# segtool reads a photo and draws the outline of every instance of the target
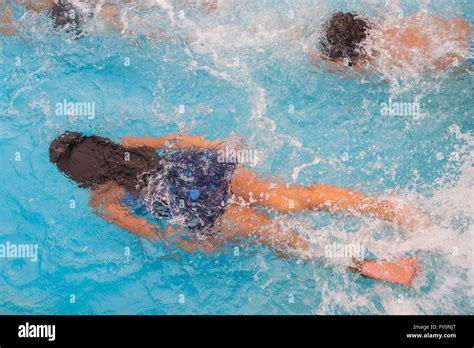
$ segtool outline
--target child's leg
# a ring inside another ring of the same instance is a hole
[[[395,206],[391,201],[373,199],[345,188],[321,184],[316,184],[309,186],[303,186],[297,185],[293,186],[272,182],[270,180],[260,178],[252,171],[245,169],[241,169],[235,174],[231,183],[232,187],[232,192],[238,197],[243,199],[248,202],[254,202],[282,213],[287,213],[322,209],[334,212],[345,210],[349,212],[360,212],[369,213],[386,220],[392,220],[395,216]]]
[[[254,209],[232,205],[227,208],[225,213],[220,221],[221,227],[230,239],[240,237],[245,239],[250,238],[255,238],[255,242],[265,244],[281,256],[287,258],[288,256],[287,251],[307,251],[310,247],[309,243],[290,230],[285,229],[277,225],[269,218],[263,215],[256,213]],[[417,260],[413,258],[404,258],[397,262],[393,262],[372,260],[364,260],[360,261],[354,260],[353,265],[349,267],[349,270],[363,275],[367,277],[403,285],[410,286],[412,278],[416,276],[417,272]]]
[[[292,251],[304,251],[309,249],[309,243],[301,238],[298,234],[288,229],[283,228],[272,220],[264,215],[256,213],[254,209],[246,207],[242,207],[235,205],[231,205],[227,207],[225,212],[219,223],[222,229],[227,235],[228,238],[233,239],[233,238],[254,239],[256,243],[261,243],[266,245],[283,257],[288,258],[287,252]],[[275,249],[276,246],[280,250]]]

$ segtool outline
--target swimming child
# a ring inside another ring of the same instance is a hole
[[[122,30],[122,24],[119,17],[120,13],[119,7],[108,4],[103,4],[99,1],[63,0],[14,0],[18,3],[24,6],[27,11],[42,12],[47,12],[53,22],[55,27],[64,31],[79,34],[82,32],[82,27],[86,21],[97,15],[101,17],[104,27],[118,31]],[[11,4],[9,0],[0,0],[0,3],[6,1],[6,5],[1,15],[2,25],[0,32],[6,35],[13,35],[16,33],[15,24],[13,18],[13,12]],[[131,2],[131,0],[121,0],[117,2],[125,4]]]
[[[472,33],[472,29],[468,21],[458,18],[447,20],[431,17],[421,13],[404,18],[398,18],[379,24],[363,16],[352,13],[337,12],[329,20],[325,26],[319,42],[319,54],[322,59],[335,64],[360,68],[380,64],[384,66],[392,66],[409,69],[415,66],[420,66],[425,69],[444,70],[451,66],[456,66],[468,58],[469,50],[469,41]]]
[[[219,156],[224,142],[207,140],[201,136],[171,135],[159,138],[125,137],[120,144],[99,136],[87,136],[77,132],[67,131],[50,143],[50,160],[63,173],[81,187],[89,189],[91,196],[90,203],[98,216],[138,236],[152,240],[166,239],[171,240],[186,251],[215,247],[214,243],[224,240],[249,240],[266,245],[286,258],[293,251],[307,251],[311,245],[298,234],[282,227],[273,219],[257,210],[267,209],[284,214],[303,211],[326,210],[332,212],[366,213],[382,219],[409,225],[413,223],[413,217],[390,201],[371,198],[347,189],[318,183],[308,186],[292,186],[261,178],[254,172],[237,163],[228,163]],[[349,269],[368,277],[409,286],[417,270],[417,260],[413,258],[402,258],[395,262],[372,260],[354,260]],[[134,204],[142,205],[150,215],[159,220],[166,219],[169,226],[161,230],[159,225],[133,213]]]
[[[111,3],[97,0],[14,0],[18,3],[24,6],[27,11],[32,11],[40,13],[46,11],[51,18],[55,27],[70,32],[78,34],[82,33],[82,27],[87,20],[91,19],[95,16],[99,17],[104,28],[121,32],[124,28],[124,24],[121,15],[121,9],[120,5],[127,4],[131,4],[133,0],[116,0]],[[15,24],[13,18],[13,12],[10,0],[0,0],[0,9],[4,7],[0,17],[0,33],[7,35],[13,35],[16,33]],[[191,6],[204,9],[209,12],[216,9],[219,3],[218,0],[207,0],[195,1],[187,0]],[[151,3],[150,6],[155,6]]]

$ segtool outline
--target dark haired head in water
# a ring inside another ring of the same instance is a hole
[[[67,32],[71,32],[73,31],[78,34],[82,33],[80,27],[84,19],[83,15],[81,12],[81,10],[66,0],[55,0],[52,5],[51,14],[55,27],[63,29]]]
[[[137,193],[143,185],[139,179],[142,175],[147,173],[157,165],[158,157],[153,149],[143,147],[139,148],[127,149],[120,145],[113,142],[109,139],[96,136],[85,136],[80,133],[67,131],[52,142],[49,149],[50,157],[50,161],[56,164],[59,169],[68,177],[73,180],[80,186],[84,188],[94,188],[102,184],[113,181],[125,188],[132,193]]]
[[[360,45],[363,40],[367,37],[367,33],[369,26],[364,20],[351,13],[336,12],[332,17],[327,24],[325,34],[320,42],[322,52],[326,55],[329,60],[338,61],[347,60],[350,66],[354,64],[361,54]]]

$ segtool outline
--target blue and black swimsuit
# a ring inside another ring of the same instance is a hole
[[[141,198],[148,212],[157,219],[167,219],[169,223],[177,225],[197,233],[198,237],[204,237],[213,233],[215,222],[224,212],[231,194],[230,189],[230,181],[237,167],[236,163],[221,163],[217,151],[210,149],[190,149],[177,151],[167,151],[161,155],[157,164],[148,177],[146,186],[141,190]]]

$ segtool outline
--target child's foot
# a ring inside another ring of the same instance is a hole
[[[409,257],[407,258],[403,258],[395,262],[372,260],[368,260],[360,261],[360,273],[365,276],[370,278],[382,280],[410,287],[413,278],[419,274],[419,260],[413,257]]]

